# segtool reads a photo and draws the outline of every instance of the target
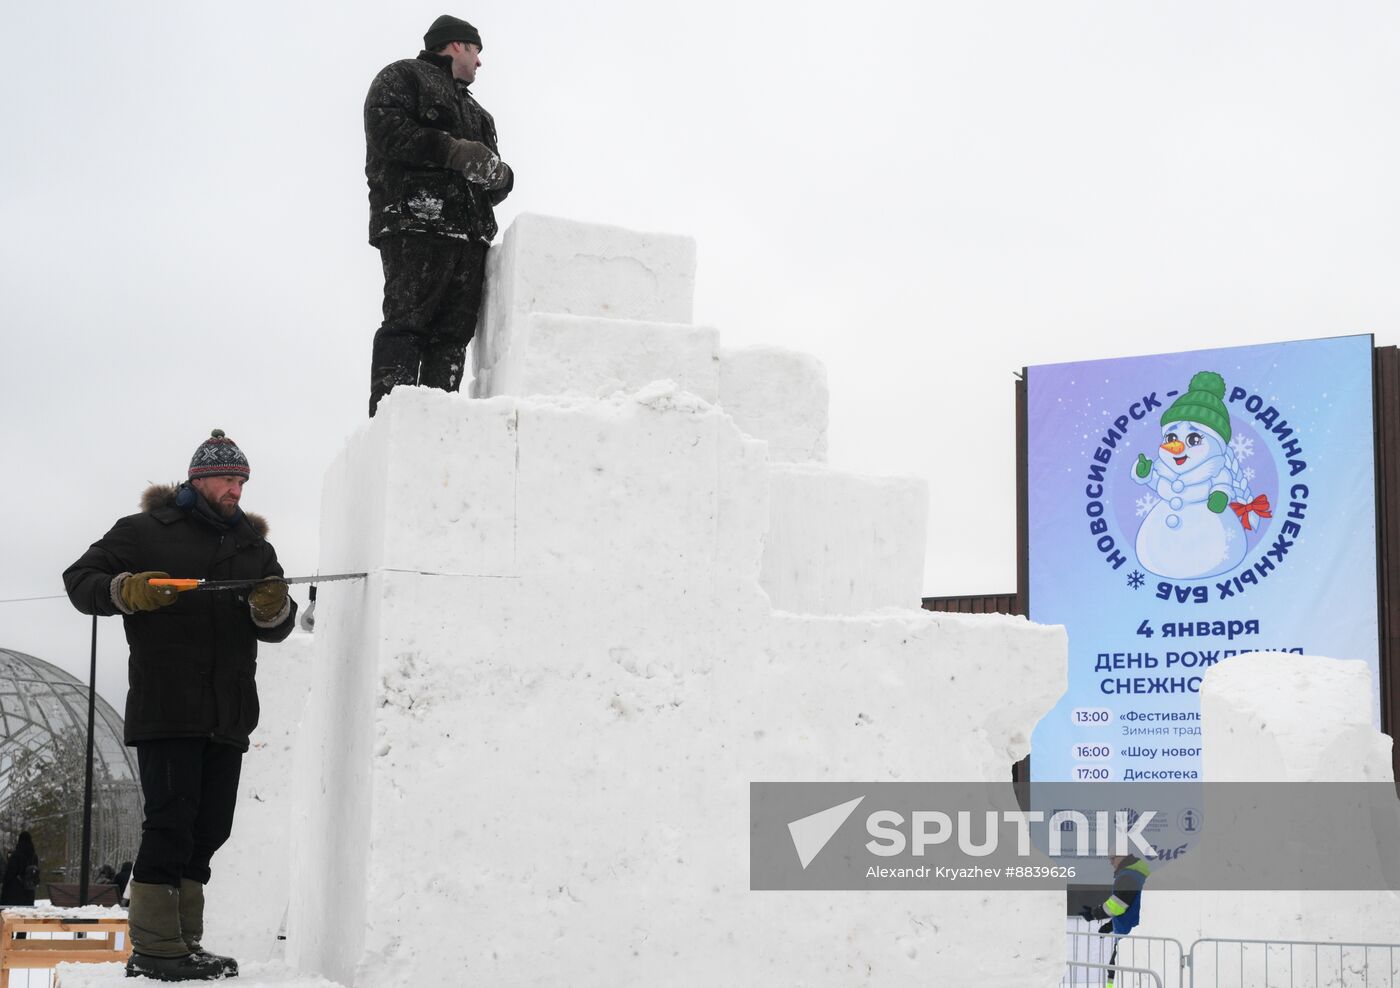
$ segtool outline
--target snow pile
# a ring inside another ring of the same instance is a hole
[[[1391,739],[1372,725],[1371,676],[1364,662],[1270,652],[1236,656],[1208,670],[1202,686],[1203,775],[1208,783],[1249,782],[1392,782]],[[1202,937],[1351,942],[1400,942],[1400,894],[1384,891],[1153,891],[1149,882],[1139,935],[1173,937],[1187,945]],[[1380,867],[1394,867],[1394,847],[1329,847],[1308,835],[1274,836],[1279,853],[1362,856]],[[1211,807],[1207,796],[1205,842],[1210,840]]]
[[[531,217],[517,221],[490,263],[484,400],[400,387],[350,440],[326,476],[321,571],[369,570],[368,580],[321,587],[311,693],[295,759],[287,961],[347,986],[483,984],[835,984],[1053,984],[1062,958],[1063,895],[1055,893],[755,893],[748,890],[748,785],[754,780],[1003,780],[1028,747],[1030,728],[1064,690],[1064,631],[1010,618],[937,615],[918,610],[925,495],[919,483],[850,477],[818,466],[773,466],[767,446],[710,399],[686,389],[692,328],[672,326],[673,357],[636,363],[556,359],[545,345],[646,340],[656,328],[534,320],[532,311],[667,321],[689,318],[690,243]],[[510,380],[550,380],[565,398],[494,393],[491,385]],[[680,355],[665,381],[640,381]],[[789,609],[774,611],[766,587]]]

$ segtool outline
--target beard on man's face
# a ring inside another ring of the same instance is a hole
[[[231,518],[238,512],[238,506],[237,502],[229,499],[225,499],[214,505],[215,509],[225,518]]]
[[[215,511],[224,518],[231,518],[235,516],[238,510],[238,500],[230,497],[227,493],[218,500],[213,499],[205,490],[197,486],[196,490],[204,501]]]

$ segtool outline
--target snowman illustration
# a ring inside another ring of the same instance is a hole
[[[1225,382],[1219,373],[1203,370],[1192,377],[1188,389],[1162,414],[1162,441],[1153,461],[1141,452],[1131,469],[1134,482],[1149,486],[1159,499],[1144,518],[1136,538],[1136,553],[1140,564],[1152,573],[1174,580],[1198,580],[1231,571],[1244,561],[1254,521],[1272,516],[1267,496],[1253,496],[1243,469],[1230,445],[1231,425],[1224,402]]]

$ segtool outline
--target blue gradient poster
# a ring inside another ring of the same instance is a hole
[[[1243,652],[1280,651],[1367,661],[1379,683],[1371,336],[1354,336],[1266,345],[1030,367],[1027,373],[1030,619],[1067,626],[1070,682],[1066,696],[1039,724],[1033,737],[1032,776],[1037,781],[1181,781],[1200,777],[1199,686],[1207,668]]]

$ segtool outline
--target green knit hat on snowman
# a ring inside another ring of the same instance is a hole
[[[1231,437],[1230,419],[1223,400],[1225,393],[1225,383],[1221,375],[1213,371],[1201,371],[1192,376],[1187,392],[1181,395],[1166,411],[1161,418],[1161,426],[1176,421],[1189,421],[1199,423],[1212,429],[1228,444]]]

